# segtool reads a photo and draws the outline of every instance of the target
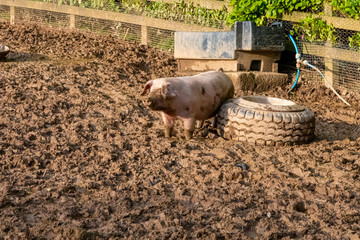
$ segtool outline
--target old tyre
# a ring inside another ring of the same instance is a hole
[[[227,100],[221,107],[217,119],[218,132],[223,138],[254,143],[257,145],[275,145],[279,146],[306,143],[312,140],[314,136],[315,124],[315,117],[313,112],[302,106],[295,104],[294,102],[282,99],[262,96],[245,96],[239,98]]]

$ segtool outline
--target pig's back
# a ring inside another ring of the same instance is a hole
[[[231,79],[225,74],[221,72],[215,71],[203,73],[193,76],[180,78],[181,82],[179,87],[180,89],[179,100],[178,104],[179,106],[183,105],[185,111],[179,111],[179,117],[188,117],[191,115],[196,119],[200,120],[204,120],[209,118],[213,116],[223,102],[227,99],[233,97],[234,92],[234,88]]]

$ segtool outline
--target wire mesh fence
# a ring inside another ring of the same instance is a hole
[[[314,65],[322,72],[330,72],[331,80],[335,87],[343,87],[360,92],[360,70],[359,66],[360,62],[360,51],[357,51],[349,46],[349,38],[358,32],[355,31],[337,28],[335,30],[336,41],[332,43],[331,42],[321,41],[310,42],[301,36],[295,36],[297,45],[301,54],[301,59],[306,60],[313,65]],[[302,74],[306,79],[317,80],[321,81],[322,77],[316,71],[311,68],[306,66],[302,66]],[[296,23],[289,21],[270,19],[269,24],[270,25],[275,22],[281,22],[286,33],[291,31]],[[333,50],[341,50],[335,55]],[[341,58],[350,59],[346,61]],[[291,44],[289,48],[294,48]],[[330,51],[332,54],[328,55]]]
[[[223,9],[208,9],[197,4],[191,2],[179,1],[180,2],[175,1],[171,3],[168,1],[153,1],[126,1],[122,2],[119,6],[119,11],[130,14],[141,15],[152,18],[157,18],[164,19],[176,22],[181,22],[191,24],[195,24],[206,27],[210,27],[216,29],[230,29],[226,24],[226,17],[228,13],[226,6],[228,4],[224,2]],[[206,4],[206,0],[202,2]]]
[[[5,5],[0,5],[0,20],[5,21],[9,21],[10,19],[10,7]]]
[[[332,16],[336,17],[345,18],[347,17],[346,14],[341,12],[342,11],[336,10],[334,11],[332,11]]]
[[[33,22],[39,24],[45,24],[52,27],[70,28],[74,28],[78,30],[94,32],[101,35],[108,34],[121,39],[150,45],[164,51],[174,51],[174,29],[179,22],[197,24],[207,26],[207,31],[209,31],[209,26],[214,31],[231,30],[220,20],[211,22],[207,22],[200,17],[196,20],[194,19],[176,16],[165,16],[168,20],[166,25],[162,28],[151,26],[152,19],[160,18],[158,13],[152,15],[146,12],[143,8],[136,10],[128,8],[119,4],[119,12],[129,14],[135,17],[141,16],[147,18],[149,23],[145,28],[142,22],[137,23],[133,23],[104,19],[103,20],[101,14],[92,17],[77,15],[73,15],[73,23],[69,13],[58,12],[21,7],[14,7],[15,18],[14,22]],[[297,42],[303,59],[318,67],[320,71],[331,71],[333,75],[332,80],[335,87],[342,86],[360,92],[360,52],[357,52],[349,47],[349,37],[359,32],[343,29],[336,29],[336,42],[329,46],[325,44],[327,42],[309,42],[298,36]],[[0,5],[0,20],[9,22],[11,18],[10,7],[5,5]],[[296,23],[289,21],[270,19],[269,25],[275,22],[281,22],[285,31],[290,31]],[[318,73],[309,68],[303,67],[303,74],[310,79],[321,79]],[[330,56],[326,54],[330,48],[346,50],[341,56],[334,54]],[[358,59],[353,60],[349,57],[342,58],[348,53]],[[170,4],[167,8],[174,8]],[[336,11],[332,15],[339,15]]]
[[[327,46],[325,42],[311,43],[310,45],[308,42],[300,41],[296,41],[299,47],[299,51],[302,53],[301,58],[307,61],[318,68],[322,73],[328,72],[330,73],[331,79],[330,79],[335,87],[343,87],[360,92],[360,53],[354,55],[354,51],[340,52],[342,53],[338,55],[334,54],[330,55],[330,57],[326,56],[328,52],[332,52],[333,49],[337,49],[333,46]],[[307,78],[321,80],[321,76],[317,72],[312,69],[308,67],[301,67],[306,71],[302,73],[305,74]],[[358,62],[339,60],[338,58],[343,57],[350,59],[352,55],[357,57],[356,61]],[[305,54],[309,52],[312,54]]]
[[[356,90],[360,93],[360,64],[352,62],[337,60],[335,58],[334,63],[334,75],[335,77],[333,81],[334,86],[337,87],[341,86],[346,88],[349,89]]]
[[[335,31],[336,41],[334,44],[334,47],[338,48],[347,49],[351,50],[350,42],[349,38],[357,33],[356,31],[347,30],[345,29],[341,29],[337,28]]]
[[[139,25],[132,24],[116,21],[107,20],[95,18],[79,16],[75,16],[75,27],[80,30],[89,31],[96,33],[100,35],[111,35],[119,38],[124,40],[140,42],[141,36],[141,26]]]
[[[149,45],[156,47],[162,50],[168,51],[172,51],[173,53],[174,47],[174,31],[161,29],[157,28],[150,28],[152,27],[148,28],[148,34],[149,42],[148,40]]]
[[[64,13],[54,12],[43,10],[25,8],[17,7],[15,9],[15,22],[31,22],[49,25],[55,27],[68,27],[69,25],[69,15]]]

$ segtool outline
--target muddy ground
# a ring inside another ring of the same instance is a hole
[[[0,22],[0,43],[12,47],[7,59],[0,64],[0,239],[246,239],[360,239],[360,95],[341,89],[341,95],[354,106],[348,108],[320,83],[302,81],[297,90],[290,97],[286,93],[290,84],[261,94],[290,99],[313,110],[316,115],[315,139],[311,143],[298,146],[276,147],[258,147],[240,142],[233,142],[219,137],[209,123],[195,132],[195,138],[185,142],[179,121],[174,137],[165,139],[159,114],[146,109],[138,98],[147,79],[176,75],[176,62],[169,53],[104,36],[97,36],[87,33],[51,29],[26,24],[12,25]],[[241,94],[256,94],[251,91]]]

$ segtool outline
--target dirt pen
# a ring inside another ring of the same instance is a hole
[[[119,36],[102,35],[76,29],[55,28],[16,20],[26,15],[15,15],[14,24],[10,13],[19,11],[18,7],[8,7],[18,1],[8,1],[9,5],[1,7],[0,15],[7,20],[0,22],[0,42],[12,48],[6,59],[0,65],[0,239],[294,239],[345,239],[354,240],[360,238],[360,98],[358,93],[342,88],[340,93],[352,106],[346,106],[328,89],[321,84],[303,78],[300,87],[288,96],[288,84],[264,92],[238,91],[237,96],[259,94],[289,99],[314,111],[316,116],[315,139],[309,144],[281,147],[260,147],[221,138],[208,121],[194,133],[195,138],[186,142],[180,129],[170,138],[165,138],[160,115],[145,108],[139,97],[145,83],[150,79],[167,76],[176,76],[177,64],[170,51],[164,51],[132,41],[125,41],[133,35],[141,42],[141,26],[136,28],[119,21],[118,25]],[[70,16],[59,14],[56,23],[68,26]],[[159,36],[162,32],[147,30],[149,43],[152,35]],[[89,16],[75,17],[75,25]],[[54,22],[53,14],[47,16],[48,22]],[[51,5],[55,9],[62,7]]]

